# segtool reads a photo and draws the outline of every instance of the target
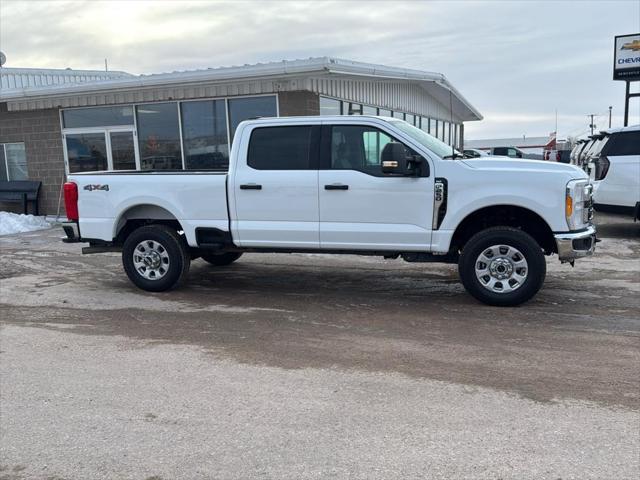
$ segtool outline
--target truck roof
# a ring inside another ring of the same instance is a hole
[[[388,122],[391,121],[403,121],[402,119],[384,116],[364,115],[343,115],[321,116],[316,115],[314,116],[296,116],[264,117],[256,117],[245,120],[244,122],[272,123],[293,121],[298,122],[337,122],[352,121],[363,118],[368,119],[375,119]]]

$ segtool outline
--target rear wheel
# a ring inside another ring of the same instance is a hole
[[[122,255],[124,269],[130,280],[138,287],[144,290],[156,292],[168,290],[177,286],[183,281],[188,272],[190,264],[190,258],[188,246],[185,241],[175,230],[163,225],[151,225],[138,228],[129,235],[124,243]]]
[[[486,304],[498,306],[513,306],[521,304],[529,300],[541,289],[546,273],[546,263],[542,249],[530,235],[518,229],[506,227],[495,227],[480,232],[472,237],[464,247],[459,262],[459,272],[463,285],[472,296]]]
[[[225,252],[227,253],[213,254],[205,254],[201,256],[202,259],[211,264],[217,266],[225,266],[230,264],[234,262],[242,256],[242,252]]]

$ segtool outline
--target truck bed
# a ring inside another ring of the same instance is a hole
[[[190,245],[196,246],[196,228],[214,228],[224,231],[229,230],[226,188],[227,177],[226,172],[208,171],[124,171],[120,172],[108,172],[72,174],[69,178],[78,185],[80,219],[78,224],[82,238],[111,241],[127,219],[149,218],[149,210],[153,209],[157,219],[158,213],[168,220],[178,220]],[[162,176],[162,182],[158,181],[158,176]]]

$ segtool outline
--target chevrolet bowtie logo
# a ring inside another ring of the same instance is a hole
[[[635,41],[624,44],[621,48],[621,50],[625,50],[640,51],[640,40],[633,40]]]
[[[83,186],[84,190],[91,191],[98,190],[109,191],[109,185],[107,184],[103,185],[97,184],[92,185],[91,184]]]

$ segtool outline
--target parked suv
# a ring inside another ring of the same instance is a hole
[[[589,164],[593,155],[598,149],[600,145],[601,140],[605,137],[604,133],[601,133],[590,136],[588,141],[585,147],[581,152],[578,158],[576,165],[584,170],[589,174]]]
[[[577,141],[572,150],[570,154],[570,161],[569,163],[573,165],[577,165],[579,156],[588,144],[590,140],[582,139]]]
[[[607,130],[590,159],[591,167],[590,174],[594,181],[594,197],[595,209],[599,211],[624,214],[632,217],[636,220],[640,219],[640,125]]]

